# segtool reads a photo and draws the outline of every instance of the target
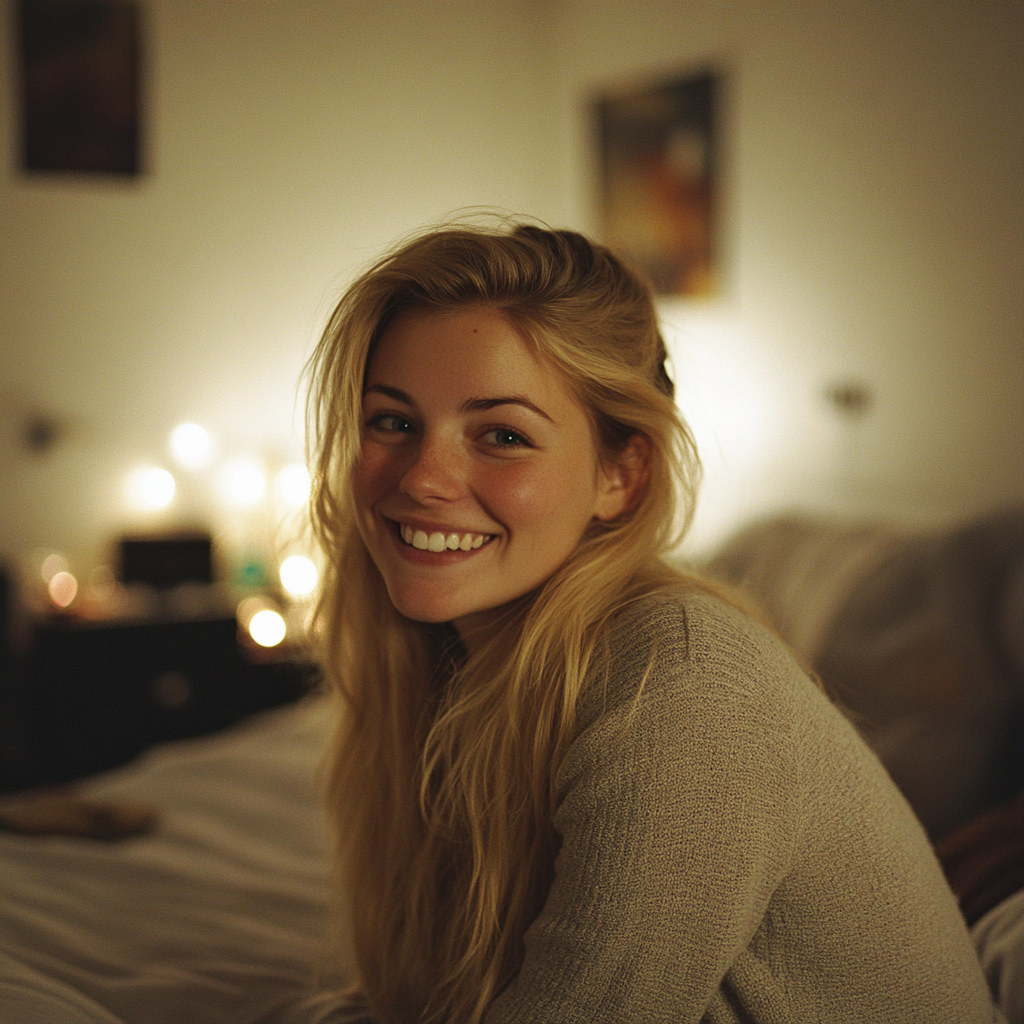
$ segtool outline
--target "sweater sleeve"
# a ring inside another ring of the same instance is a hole
[[[774,891],[785,875],[801,828],[795,745],[785,711],[763,696],[765,688],[745,657],[702,658],[688,645],[685,612],[677,604],[613,633],[608,676],[599,690],[601,707],[573,744],[559,773],[555,827],[562,841],[552,885],[541,913],[525,933],[525,955],[518,975],[490,1008],[485,1024],[559,1024],[639,1021],[696,1022],[701,1019],[728,969],[758,929]]]

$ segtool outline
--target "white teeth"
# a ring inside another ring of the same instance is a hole
[[[467,551],[480,548],[489,537],[484,534],[460,534],[453,532],[446,534],[440,532],[428,533],[422,530],[417,530],[406,524],[399,524],[400,535],[404,542],[419,550],[428,550],[435,553],[439,553],[448,550],[453,551],[458,550]]]

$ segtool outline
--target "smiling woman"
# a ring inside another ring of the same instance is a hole
[[[649,288],[604,248],[569,230],[452,227],[424,234],[384,257],[355,282],[336,308],[312,362],[313,516],[327,559],[320,620],[325,673],[339,701],[329,797],[337,828],[337,882],[359,974],[326,1020],[471,1024],[655,1021],[993,1022],[996,1016],[962,919],[921,828],[872,753],[778,640],[709,584],[672,568],[666,560],[693,507],[697,456],[676,406]]]

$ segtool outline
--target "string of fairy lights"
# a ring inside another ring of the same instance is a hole
[[[186,422],[175,425],[168,438],[168,452],[179,473],[204,476],[214,486],[219,505],[236,511],[229,518],[244,520],[247,513],[279,530],[288,519],[296,520],[307,505],[310,491],[310,475],[304,463],[290,462],[278,468],[269,481],[263,464],[255,457],[239,455],[218,461],[211,433],[198,423]],[[261,553],[276,571],[265,573],[263,565],[245,564],[234,588],[253,591],[242,596],[235,609],[239,627],[260,647],[276,647],[294,632],[301,632],[319,582],[319,571],[312,551],[296,551],[294,541],[289,552]],[[109,565],[95,566],[80,583],[63,552],[50,549],[38,549],[33,556],[36,591],[42,586],[42,600],[52,611],[98,617],[111,614],[118,594],[125,592]],[[129,508],[138,513],[162,514],[172,510],[182,489],[171,468],[157,464],[135,466],[124,478],[124,496]],[[275,545],[259,540],[254,546],[272,549]],[[288,608],[277,598],[278,584]]]

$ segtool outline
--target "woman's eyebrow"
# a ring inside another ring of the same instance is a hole
[[[460,412],[486,411],[504,405],[518,405],[532,411],[554,425],[554,420],[544,411],[524,396],[516,395],[489,398],[469,398],[458,407]]]
[[[411,407],[415,406],[414,400],[406,393],[400,389],[381,384],[375,384],[367,387],[364,392],[364,396],[371,393],[378,393]]]

